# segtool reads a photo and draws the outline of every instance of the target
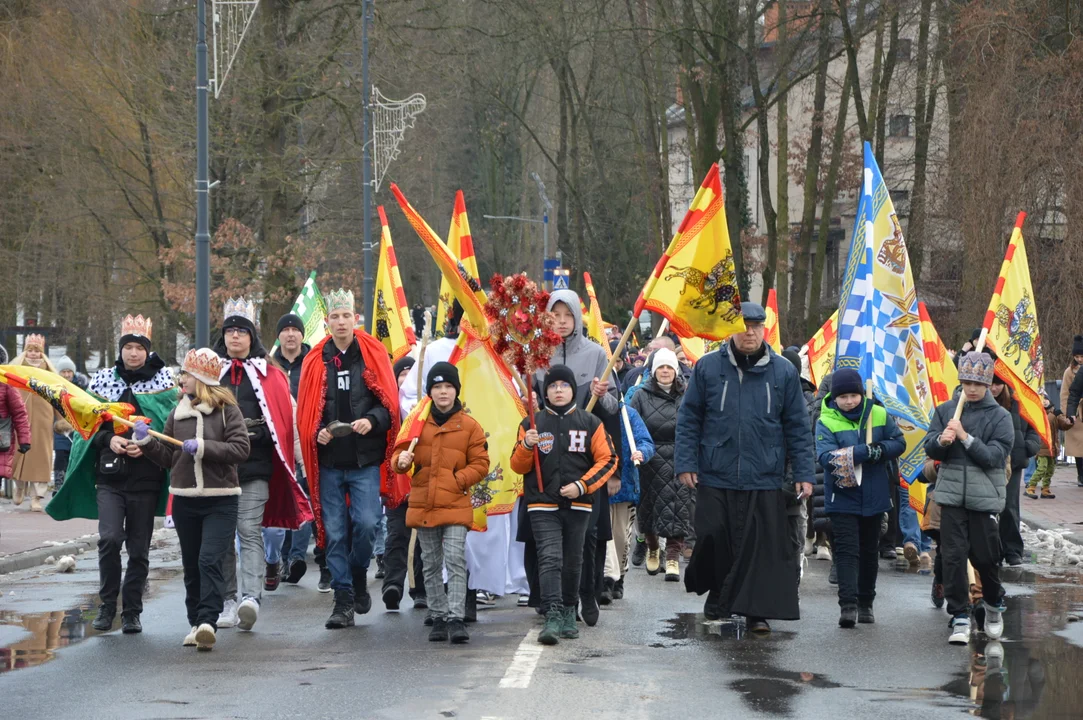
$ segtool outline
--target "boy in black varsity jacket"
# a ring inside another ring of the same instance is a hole
[[[616,467],[616,457],[608,435],[597,417],[575,407],[576,378],[565,365],[553,365],[545,377],[543,387],[547,407],[535,415],[536,429],[529,429],[529,419],[523,420],[511,462],[512,470],[524,476],[524,498],[537,548],[542,607],[546,610],[545,626],[539,636],[540,643],[554,645],[561,638],[578,638],[575,607],[578,599],[584,540],[592,508],[590,494],[606,483]],[[539,451],[541,478],[537,476],[534,463],[534,447]]]

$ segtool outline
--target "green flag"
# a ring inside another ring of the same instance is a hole
[[[313,346],[326,336],[325,321],[327,311],[323,296],[315,282],[316,272],[312,271],[295,302],[291,311],[300,317],[305,327],[304,343]],[[272,348],[272,352],[278,348],[279,344],[277,340]]]

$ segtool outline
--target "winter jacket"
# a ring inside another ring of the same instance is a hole
[[[966,402],[961,418],[961,424],[972,440],[968,448],[958,439],[946,447],[939,443],[940,436],[954,415],[957,403],[964,400],[961,396],[940,405],[935,409],[924,443],[927,458],[940,461],[936,489],[936,500],[942,506],[960,507],[979,512],[998,513],[1004,509],[1006,496],[1006,467],[1014,441],[1015,434],[1010,415],[988,391],[981,400],[975,403]]]
[[[784,484],[786,459],[792,461],[794,482],[813,482],[815,473],[813,440],[798,373],[791,363],[767,346],[761,359],[747,371],[741,371],[732,355],[732,343],[726,343],[718,351],[706,354],[697,362],[678,414],[674,465],[676,473],[698,473],[698,482],[712,488],[747,490],[778,490]]]
[[[348,415],[353,420],[368,418],[372,424],[372,430],[365,435],[353,434],[333,440],[328,444],[318,448],[320,463],[333,468],[336,443],[347,442],[355,444],[357,468],[381,464],[385,458],[388,446],[386,436],[391,425],[390,413],[373,392],[367,381],[368,369],[355,339],[349,351],[354,358],[348,368],[350,408]],[[339,370],[335,363],[338,353],[335,343],[330,341],[323,346],[322,357],[327,379],[321,428],[339,419],[337,382]]]
[[[7,451],[0,451],[0,477],[12,478],[14,460],[20,444],[31,444],[31,431],[29,417],[25,404],[19,392],[7,384],[0,384],[0,418],[11,418],[11,444]]]
[[[816,429],[816,451],[819,463],[825,469],[825,509],[827,513],[843,513],[868,517],[889,511],[892,506],[889,461],[900,456],[905,451],[906,443],[902,432],[883,407],[863,399],[859,417],[853,419],[839,409],[833,396],[828,396],[824,401]],[[861,484],[844,488],[835,469],[838,456],[836,451],[851,447],[853,468],[861,467]],[[866,442],[866,423],[871,410],[872,445],[880,445],[881,455],[877,461],[871,463],[868,453],[869,446]]]
[[[1027,421],[1022,418],[1018,401],[1012,398],[1010,412],[1012,420],[1014,435],[1014,441],[1010,455],[1011,467],[1012,471],[1021,470],[1027,466],[1031,458],[1036,457],[1043,446],[1041,437]],[[1008,387],[1001,392],[1009,392]]]
[[[616,494],[609,497],[609,503],[614,504],[622,502],[639,503],[641,490],[640,475],[640,467],[649,462],[656,452],[656,447],[650,434],[640,414],[633,408],[625,405],[636,448],[643,456],[643,463],[637,467],[631,459],[631,448],[629,444],[627,429],[622,436],[621,490]]]
[[[528,417],[520,423],[518,438],[511,459],[511,470],[524,476],[524,498],[529,512],[571,509],[589,512],[593,509],[593,499],[588,496],[603,486],[615,470],[616,460],[613,445],[600,420],[595,416],[579,409],[574,402],[563,408],[548,407],[535,414],[535,423],[539,436],[538,450],[542,477],[540,487],[535,468],[533,449],[526,447],[523,439],[530,426]],[[579,486],[580,494],[577,498],[570,500],[560,495],[560,488],[573,482]]]
[[[231,365],[226,365],[221,379],[222,385],[232,391],[243,416],[248,433],[250,445],[249,457],[237,467],[239,481],[243,483],[258,480],[268,481],[274,469],[274,442],[260,403],[249,375],[244,368],[243,361],[237,361]],[[278,372],[271,367],[270,372]]]
[[[479,423],[463,411],[459,405],[459,409],[440,425],[432,413],[425,423],[414,451],[415,455],[406,521],[408,527],[436,527],[452,525],[472,526],[473,510],[470,489],[488,474],[490,463],[484,431]],[[396,446],[392,459],[392,466],[397,468],[398,456],[409,447],[411,440],[405,437]]]
[[[1066,456],[1074,457],[1083,457],[1083,422],[1077,422],[1065,431],[1065,439],[1064,444]],[[1074,408],[1075,412],[1069,412],[1068,402],[1070,389],[1078,369],[1070,364],[1064,372],[1060,389],[1060,409],[1067,416],[1076,417],[1080,415],[1078,403]]]
[[[303,360],[311,349],[310,345],[302,343],[300,354],[299,354],[292,363],[285,358],[280,347],[275,350],[273,357],[276,361],[286,373],[289,379],[290,389],[292,397],[297,398]]]
[[[550,312],[557,302],[564,303],[569,309],[575,321],[575,329],[555,350],[550,360],[550,364],[562,364],[568,366],[576,376],[576,402],[579,407],[585,407],[589,399],[591,382],[596,378],[602,378],[608,362],[605,350],[584,335],[580,300],[577,294],[570,290],[556,290],[551,295],[546,309]],[[608,394],[600,399],[596,405],[602,409],[606,415],[615,416],[618,410],[617,403],[618,390],[612,378],[609,378],[611,386]],[[541,387],[546,372],[540,369],[536,376],[536,387]]]
[[[1059,457],[1060,447],[1060,431],[1069,429],[1071,424],[1066,415],[1052,405],[1046,408],[1048,422],[1051,429],[1052,446],[1051,450],[1042,443],[1038,453],[1038,457],[1050,457],[1055,458]]]
[[[249,456],[250,448],[248,433],[240,409],[234,404],[215,409],[203,403],[195,405],[186,394],[168,417],[163,433],[182,442],[191,439],[198,440],[198,449],[195,455],[184,452],[181,447],[165,443],[150,435],[136,443],[151,460],[161,467],[171,469],[170,492],[174,495],[189,497],[215,497],[241,494],[236,467]]]
[[[678,375],[669,391],[663,390],[654,377],[646,380],[632,399],[631,406],[641,414],[655,444],[656,452],[653,458],[641,468],[642,497],[639,505],[641,531],[666,537],[686,537],[693,533],[695,498],[693,490],[681,484],[674,473],[674,458],[678,410],[685,391],[683,380]]]
[[[825,505],[825,473],[823,467],[815,462],[816,472],[809,521],[813,532],[826,532],[830,530],[830,520],[827,516]],[[830,392],[832,373],[827,373],[822,379],[818,388],[812,393],[806,388],[804,395],[810,418],[810,431],[813,435],[813,443],[815,447],[815,429],[818,422],[822,408],[822,402]],[[788,468],[787,485],[793,485],[792,468]],[[788,513],[792,511],[788,505]]]

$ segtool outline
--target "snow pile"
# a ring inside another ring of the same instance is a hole
[[[1082,548],[1066,538],[1072,531],[1059,528],[1052,530],[1032,529],[1025,523],[1021,523],[1021,532],[1026,549],[1024,558],[1024,562],[1060,567],[1079,565],[1081,560]]]

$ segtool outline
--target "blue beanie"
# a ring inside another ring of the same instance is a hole
[[[855,370],[851,368],[843,368],[838,370],[832,375],[831,394],[832,398],[836,398],[846,394],[855,393],[860,395],[864,395],[864,386],[860,374]]]

